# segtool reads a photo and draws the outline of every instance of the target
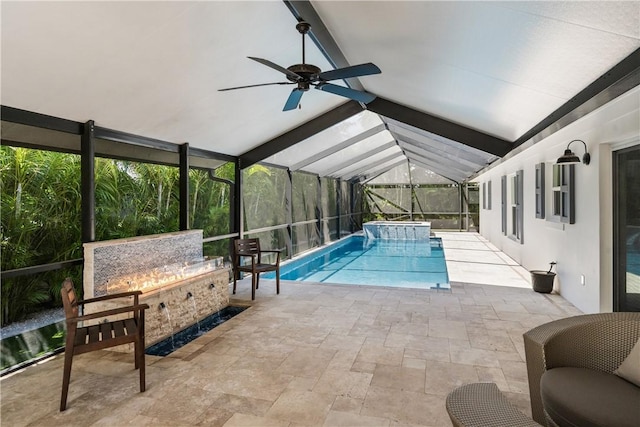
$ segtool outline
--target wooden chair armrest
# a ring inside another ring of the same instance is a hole
[[[255,257],[259,254],[255,253],[247,253],[241,252],[236,254],[237,256],[246,257]]]
[[[260,253],[275,253],[277,254],[276,261],[275,263],[278,264],[280,260],[281,252],[280,250],[261,250]]]
[[[140,304],[131,306],[112,309],[98,312],[75,317],[66,319],[67,323],[76,323],[80,321],[106,317],[114,315],[119,314],[130,312],[143,311],[149,308],[148,304]]]
[[[81,300],[78,301],[78,304],[84,304],[113,299],[134,296],[143,294],[138,290],[135,291],[130,291],[107,295]]]

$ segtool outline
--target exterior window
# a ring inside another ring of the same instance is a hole
[[[573,164],[567,165],[559,165],[555,164],[553,167],[552,205],[551,213],[553,219],[564,223],[575,224],[575,185],[574,181],[575,169]]]
[[[535,166],[535,218],[545,219],[545,163],[540,163]]]

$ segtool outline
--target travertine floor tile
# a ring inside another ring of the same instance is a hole
[[[390,425],[389,419],[366,416],[347,412],[330,411],[323,425],[329,427],[352,427],[357,426],[386,427]]]
[[[412,391],[424,391],[425,383],[425,379],[422,370],[398,366],[382,365],[377,365],[372,377],[371,384],[372,386],[392,389]]]
[[[276,401],[267,413],[267,417],[284,420],[303,425],[317,425],[323,423],[330,409],[335,397],[330,395],[326,394],[296,390],[286,390]]]
[[[457,387],[464,384],[471,383],[479,381],[478,374],[474,366],[431,361],[427,361],[425,381],[425,392],[429,394],[433,394],[445,396],[452,390]]]
[[[481,274],[482,280],[493,284],[453,283],[451,291],[444,291],[344,286],[282,282],[279,297],[273,291],[273,283],[265,280],[251,308],[166,358],[147,356],[147,392],[138,393],[138,372],[134,370],[131,355],[102,351],[75,357],[67,412],[58,412],[62,374],[62,355],[0,380],[0,408],[3,426],[118,426],[122,425],[183,426],[276,426],[280,427],[323,426],[450,426],[444,404],[446,395],[456,386],[477,381],[493,381],[522,412],[529,413],[528,389],[522,332],[556,318],[580,313],[557,294],[541,295],[532,291],[518,267],[474,233],[445,233],[462,252],[465,243],[482,244],[490,257],[503,259],[507,273],[489,273],[486,265],[479,269],[457,261],[452,264],[471,279]],[[250,284],[240,282],[235,301],[250,302]]]

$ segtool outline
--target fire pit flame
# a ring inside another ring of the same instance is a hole
[[[119,277],[107,282],[108,294],[127,291],[139,290],[146,292],[168,284],[204,274],[222,268],[222,258],[218,257],[210,259],[205,257],[203,258],[181,263],[166,265],[137,273],[127,275],[126,277]]]

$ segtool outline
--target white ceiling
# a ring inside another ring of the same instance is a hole
[[[282,2],[10,2],[2,1],[2,82],[1,103],[5,105],[82,122],[92,119],[100,126],[177,143],[189,142],[191,146],[227,154],[238,155],[345,102],[345,98],[318,91],[305,94],[301,103],[303,109],[286,112],[281,111],[291,90],[291,86],[271,86],[218,93],[221,88],[257,83],[286,81],[283,74],[251,60],[247,56],[263,57],[285,67],[301,61],[301,37],[295,28],[297,22]],[[326,70],[332,68],[310,41],[307,45],[306,60]]]
[[[485,2],[385,1],[381,2],[325,1],[311,1],[350,63],[374,62],[383,70],[382,78],[360,79],[366,90],[402,104],[510,141],[515,140],[640,46],[640,2]]]
[[[302,96],[302,109],[281,112],[291,86],[269,86],[218,93],[220,88],[285,80],[280,73],[245,57],[255,55],[286,67],[301,61],[300,35],[295,29],[296,20],[283,1],[65,2],[2,2],[1,104],[81,122],[94,119],[99,126],[177,143],[189,142],[192,147],[238,156],[345,103],[345,98],[314,90]],[[640,46],[640,1],[612,2],[546,2],[310,1],[350,65],[373,61],[383,73],[358,79],[366,90],[396,103],[513,142]],[[268,158],[268,162],[308,171],[332,171],[333,176],[346,177],[355,172],[381,173],[407,157],[420,162],[430,161],[450,172],[448,177],[459,181],[496,157],[458,147],[454,142],[366,111]],[[332,165],[367,152],[367,141],[381,150],[370,154],[371,171],[367,171],[365,159],[337,172]],[[325,70],[332,68],[314,44],[307,40],[307,61]],[[348,143],[351,137],[357,146],[329,153],[332,145]],[[382,134],[361,139],[356,136],[373,128]],[[434,146],[444,152],[438,159],[430,155]],[[414,150],[407,137],[426,146]],[[304,159],[314,155],[322,157],[309,164]],[[465,157],[478,155],[475,162]],[[460,165],[450,162],[458,156]]]

